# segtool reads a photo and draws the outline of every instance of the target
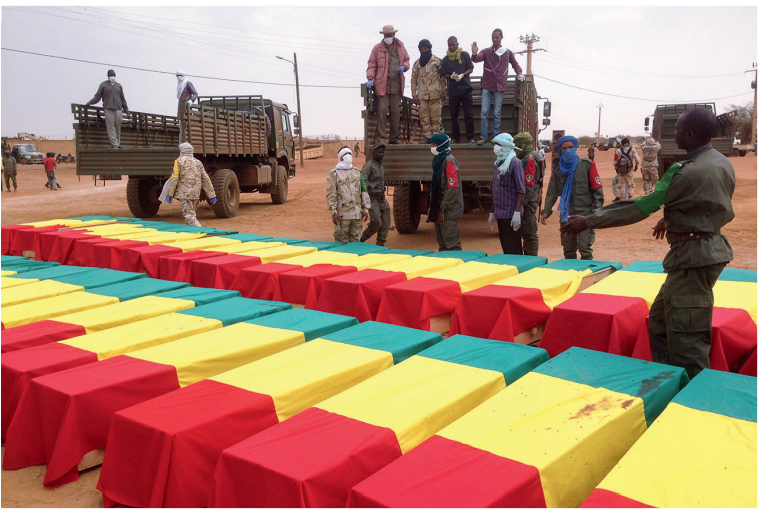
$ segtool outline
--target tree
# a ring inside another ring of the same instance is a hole
[[[736,111],[735,120],[735,128],[736,132],[735,137],[741,140],[741,143],[748,144],[752,141],[753,130],[755,126],[755,121],[753,118],[753,101],[740,105],[735,105],[733,104],[726,107],[726,112]]]

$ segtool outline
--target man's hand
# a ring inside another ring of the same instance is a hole
[[[438,214],[437,223],[442,224],[444,223],[445,214],[444,211],[442,211]]]
[[[368,213],[364,212],[362,212],[362,219],[364,222],[368,220],[369,216]]]
[[[415,95],[414,96],[413,94],[412,99],[414,105],[419,105],[419,98]]]
[[[402,73],[401,74],[405,72],[405,67],[403,66],[397,66],[399,67],[395,70],[400,73]]]
[[[516,77],[518,81],[523,81],[525,80],[525,76],[522,74],[518,74],[520,75],[516,75],[518,76]]]
[[[441,92],[440,97],[441,102],[444,102],[445,100],[445,95],[446,94],[442,93]]]
[[[130,114],[131,113],[127,110],[125,110],[124,113],[124,115],[129,116]]]
[[[478,47],[476,42],[473,42],[471,47],[472,53],[472,55],[474,55],[478,54]]]
[[[337,213],[333,213],[332,218],[334,224],[337,225],[339,222],[339,217]]]
[[[546,222],[548,218],[548,215],[546,214],[541,214],[540,219],[540,223],[544,225],[546,225]]]
[[[658,240],[665,238],[666,233],[666,229],[665,224],[662,218],[653,228],[653,236]]]
[[[589,228],[588,227],[584,216],[569,216],[568,218],[569,222],[560,227],[560,232],[565,235],[571,236],[575,236]]]
[[[369,79],[366,83],[367,88],[372,88],[374,85],[374,81],[372,78],[370,81]]]
[[[166,199],[167,203],[171,204],[172,202],[172,198],[171,196],[167,196]]]

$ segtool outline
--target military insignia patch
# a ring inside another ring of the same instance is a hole
[[[526,177],[526,181],[531,182],[532,182],[534,178],[533,175],[529,174]]]
[[[456,181],[455,178],[451,177],[449,178],[448,179],[448,185],[450,186],[454,186]]]
[[[595,176],[595,181],[597,184],[601,184],[601,181],[599,176]]]

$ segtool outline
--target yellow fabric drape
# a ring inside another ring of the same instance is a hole
[[[497,285],[539,289],[542,294],[543,300],[551,310],[560,303],[575,295],[584,277],[592,273],[590,269],[579,272],[572,270],[563,270],[540,268],[533,268],[521,274],[493,283]]]
[[[515,266],[485,263],[474,261],[470,261],[458,266],[433,273],[423,276],[429,278],[444,279],[458,282],[463,293],[485,286],[518,274],[518,270]]]

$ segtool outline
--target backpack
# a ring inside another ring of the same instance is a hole
[[[631,151],[634,149],[630,148],[629,152],[626,153],[622,150],[620,150],[620,156],[617,162],[617,172],[623,175],[627,174],[631,171],[632,167]]]

